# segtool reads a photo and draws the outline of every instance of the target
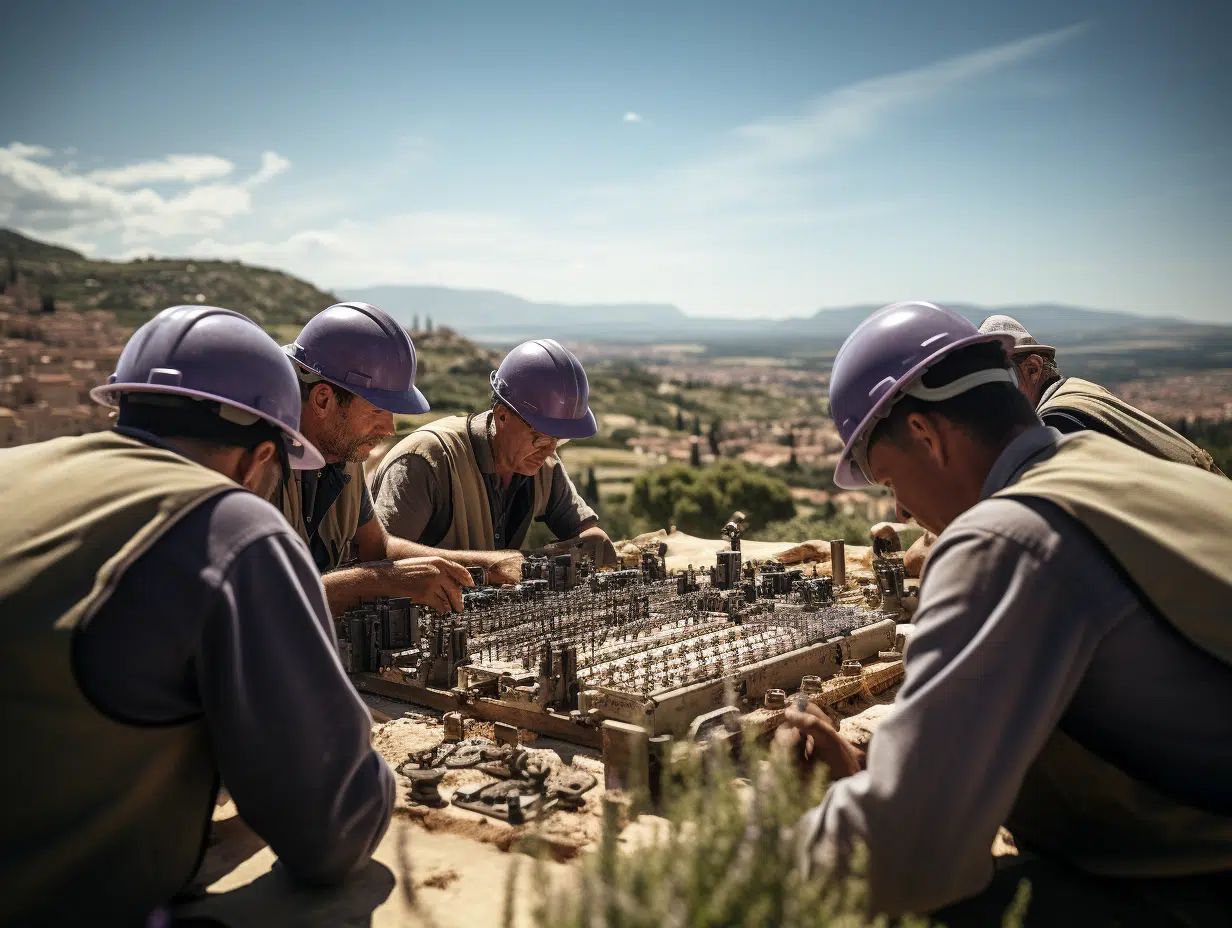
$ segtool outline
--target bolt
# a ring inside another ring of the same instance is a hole
[[[784,690],[775,688],[766,691],[764,695],[764,706],[769,709],[781,709],[786,707],[786,694]]]

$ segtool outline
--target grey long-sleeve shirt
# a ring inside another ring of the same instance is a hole
[[[1001,455],[983,487],[983,500],[947,527],[931,552],[906,663],[906,677],[892,713],[883,721],[870,745],[866,770],[835,783],[802,824],[804,846],[821,861],[833,860],[854,836],[867,846],[873,908],[893,914],[929,911],[980,891],[992,877],[991,840],[1011,809],[1026,771],[1051,732],[1057,727],[1154,788],[1197,807],[1232,816],[1232,670],[1196,648],[1145,608],[1108,557],[1070,517],[1045,501],[988,498],[1066,440],[1055,429],[1035,427],[1017,438]]]
[[[291,874],[306,882],[333,882],[367,859],[385,832],[394,804],[394,778],[386,762],[370,747],[371,716],[341,668],[320,578],[306,547],[274,507],[251,493],[239,490],[222,494],[191,511],[126,572],[111,598],[73,638],[74,674],[83,692],[102,712],[123,723],[164,724],[205,715],[218,769],[243,819],[270,845]],[[126,434],[167,447],[149,434],[126,430]]]

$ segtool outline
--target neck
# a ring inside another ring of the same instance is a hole
[[[1033,426],[1029,425],[1020,425],[1011,430],[1001,441],[991,444],[982,444],[972,440],[963,451],[960,459],[963,463],[955,474],[955,478],[945,496],[949,504],[949,511],[944,514],[944,524],[928,529],[939,533],[961,515],[980,501],[985,483],[997,461],[1005,450],[1015,439]]]
[[[495,414],[489,417],[487,429],[487,437],[492,458],[494,472],[498,478],[502,487],[507,487],[511,481],[514,474],[514,462],[510,460],[500,433],[495,424]]]
[[[238,458],[243,454],[243,450],[238,448],[223,448],[191,438],[170,437],[161,439],[176,452],[200,465],[216,471],[239,483]]]
[[[1062,379],[1060,375],[1054,375],[1047,379],[1040,382],[1033,398],[1033,405],[1038,406],[1044,395],[1050,388]]]

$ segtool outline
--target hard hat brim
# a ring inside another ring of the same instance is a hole
[[[532,428],[541,433],[557,439],[582,439],[592,437],[598,432],[597,422],[592,411],[588,409],[586,415],[578,419],[555,419],[544,416],[517,412]]]
[[[920,376],[925,371],[947,355],[955,351],[975,344],[998,342],[1006,349],[1007,354],[1013,353],[1014,336],[998,333],[980,333],[950,343],[921,361],[897,379],[865,416],[842,450],[834,472],[834,484],[842,489],[860,489],[873,485],[865,476],[855,461],[854,450],[861,441],[867,440],[867,432],[875,422],[881,418],[899,395],[903,387]]]
[[[359,396],[381,409],[396,414],[420,414],[430,411],[430,406],[426,398],[417,387],[413,386],[406,392],[388,391],[371,388],[359,388],[351,385],[337,384],[338,386]]]
[[[97,386],[90,391],[91,398],[102,405],[117,407],[119,395],[126,393],[150,393],[182,396],[194,399],[219,403],[254,415],[279,429],[283,434],[290,467],[295,470],[314,470],[323,467],[326,462],[321,453],[302,433],[260,410],[211,393],[171,385],[143,383],[114,383]]]
[[[536,431],[555,439],[582,439],[593,437],[598,431],[597,422],[592,410],[588,408],[585,416],[576,419],[566,418],[553,418],[523,409],[503,396],[493,384],[493,393],[500,402],[512,410]]]
[[[413,383],[407,391],[392,391],[375,388],[367,388],[342,382],[322,373],[296,356],[297,345],[293,344],[282,346],[282,349],[297,367],[301,368],[340,388],[363,398],[378,408],[396,414],[421,414],[430,411],[430,405],[424,395]]]

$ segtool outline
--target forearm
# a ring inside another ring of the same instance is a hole
[[[386,557],[393,559],[413,557],[440,557],[468,567],[489,567],[520,553],[512,550],[483,551],[479,550],[452,550],[431,547],[389,535],[386,544]]]
[[[401,595],[393,591],[393,563],[388,560],[366,562],[358,566],[328,572],[321,577],[330,614],[335,616],[364,602],[387,596]]]
[[[960,534],[937,543],[907,662],[907,676],[892,713],[883,720],[869,749],[867,770],[833,784],[822,805],[805,820],[813,853],[823,860],[843,859],[854,839],[867,847],[870,890],[878,912],[928,911],[980,890],[991,874],[991,840],[1011,808],[1023,776],[1067,705],[1094,645],[1078,612],[1075,590],[1081,580],[992,533]]]
[[[221,602],[236,604],[235,611],[220,609],[204,627],[198,666],[202,700],[221,774],[245,821],[268,842],[295,878],[308,883],[335,883],[368,859],[384,833],[394,806],[394,778],[386,762],[370,747],[370,715],[339,665],[330,621],[325,613],[313,566],[289,539],[282,550],[247,552],[229,572],[230,593]],[[284,566],[298,555],[293,575]],[[260,621],[238,621],[256,616]]]

